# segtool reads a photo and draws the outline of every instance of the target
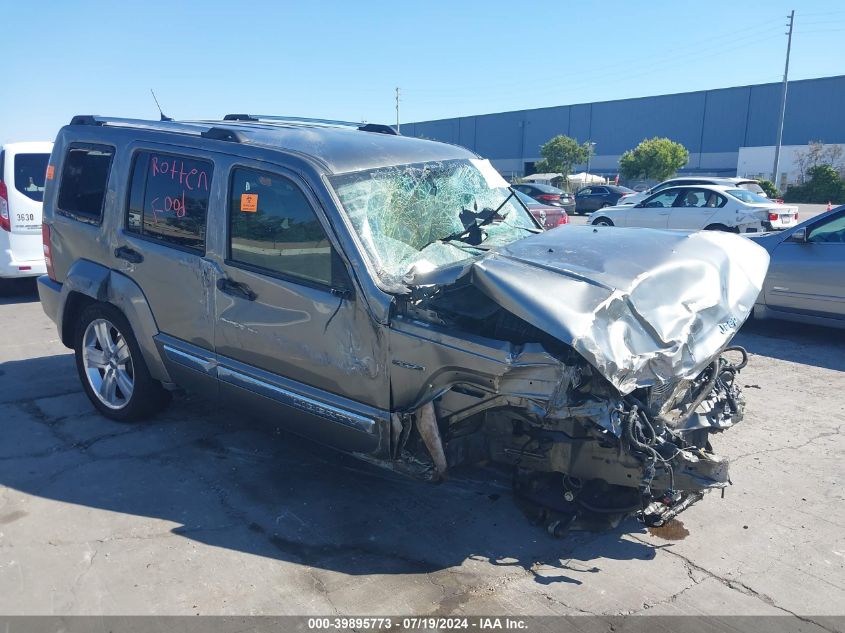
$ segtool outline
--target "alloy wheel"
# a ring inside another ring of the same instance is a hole
[[[92,321],[87,326],[83,336],[82,358],[86,376],[93,392],[101,403],[107,407],[116,410],[125,407],[131,398],[134,388],[134,370],[131,352],[127,340],[114,324],[105,319],[100,318]]]

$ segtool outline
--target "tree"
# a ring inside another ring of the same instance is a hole
[[[591,151],[590,145],[586,143],[580,146],[575,139],[564,135],[559,135],[546,142],[540,149],[542,159],[534,165],[538,173],[561,173],[565,175],[572,173],[572,169],[575,164],[586,163]]]
[[[759,179],[758,183],[763,190],[770,199],[775,199],[781,197],[775,185],[772,181],[765,179]]]
[[[806,150],[800,150],[795,153],[795,160],[799,168],[802,183],[805,182],[810,170],[814,167],[821,165],[829,165],[839,172],[842,165],[843,149],[841,145],[826,145],[821,141],[809,141]]]
[[[845,201],[845,182],[831,165],[821,164],[809,168],[807,174],[809,178],[806,183],[789,187],[784,195],[784,200],[788,202],[821,203]]]
[[[646,179],[665,180],[673,175],[689,161],[689,152],[684,146],[667,138],[654,138],[643,140],[637,147],[624,153],[619,159],[620,174],[628,180]]]

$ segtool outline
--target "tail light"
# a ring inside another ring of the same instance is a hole
[[[537,196],[538,201],[539,200],[552,201],[556,201],[560,200],[560,195],[558,194],[544,194]]]
[[[769,222],[770,221],[776,221],[779,219],[779,215],[776,213],[771,213],[771,211],[768,215]]]
[[[560,216],[560,217],[557,224],[558,226],[567,224],[569,223],[569,219],[567,214],[565,213]]]
[[[10,217],[8,199],[8,193],[6,185],[3,181],[0,181],[0,228],[9,233],[11,229],[10,222]]]
[[[57,281],[53,265],[51,253],[51,240],[50,242],[51,232],[50,227],[47,223],[42,223],[42,241],[44,257],[48,276],[52,281]]]

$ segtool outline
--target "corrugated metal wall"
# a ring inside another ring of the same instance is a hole
[[[565,134],[581,141],[596,142],[596,153],[590,168],[599,173],[615,173],[619,156],[647,137],[665,136],[683,144],[690,151],[690,162],[684,171],[729,174],[735,173],[739,147],[774,145],[781,85],[774,83],[688,93],[536,109],[403,124],[402,134],[434,139],[465,146],[492,160],[501,171],[521,173],[525,163],[539,160],[539,147],[556,134]],[[845,143],[845,76],[793,81],[789,84],[783,144],[802,145],[811,140],[821,140],[827,143]]]

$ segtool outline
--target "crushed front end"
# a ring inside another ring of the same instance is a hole
[[[728,462],[714,452],[710,440],[711,435],[731,427],[742,419],[745,402],[735,378],[746,362],[746,353],[739,347],[729,347],[693,380],[681,380],[656,387],[643,387],[623,396],[594,375],[571,387],[562,400],[553,403],[543,420],[512,422],[511,434],[500,433],[494,450],[499,460],[516,466],[517,490],[521,495],[574,521],[581,512],[617,514],[636,513],[649,525],[660,525],[702,497],[705,491],[730,484]],[[563,499],[555,503],[552,492],[557,486]]]
[[[584,271],[570,272],[546,254],[559,249],[583,265],[573,247],[544,235],[524,240],[544,255],[542,262],[528,252],[498,252],[457,271],[450,283],[422,284],[398,301],[391,326],[392,392],[395,410],[392,448],[394,465],[436,478],[464,463],[492,463],[510,467],[517,495],[540,509],[552,532],[559,532],[585,516],[638,514],[648,525],[660,525],[712,490],[730,484],[728,462],[714,452],[710,439],[742,420],[745,405],[736,376],[748,362],[745,351],[729,342],[751,310],[768,263],[763,250],[732,235],[726,245],[707,236],[662,235],[665,259],[639,272],[631,265],[627,284],[608,284],[612,266],[587,280]],[[688,249],[710,246],[709,254],[694,258]],[[683,270],[684,285],[669,285],[679,280],[678,267]],[[615,243],[623,246],[629,235],[622,235]]]

